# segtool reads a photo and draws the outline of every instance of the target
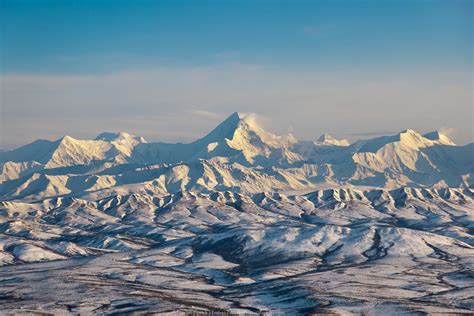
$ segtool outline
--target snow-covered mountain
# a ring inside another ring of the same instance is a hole
[[[322,146],[349,146],[350,144],[350,142],[348,140],[344,139],[337,139],[330,135],[326,133],[322,135],[317,139],[316,144]]]
[[[412,130],[407,130],[395,135],[359,141],[351,144],[346,140],[339,140],[326,134],[313,141],[299,141],[292,135],[278,136],[267,132],[258,125],[254,115],[234,113],[203,138],[187,144],[148,143],[143,138],[124,133],[104,133],[91,140],[79,140],[66,136],[56,141],[39,140],[15,150],[0,154],[0,198],[5,199],[29,198],[33,199],[62,195],[81,196],[89,194],[103,194],[133,192],[153,192],[158,195],[165,195],[183,190],[205,192],[230,190],[245,193],[310,189],[330,185],[363,186],[393,188],[401,186],[422,187],[469,187],[473,185],[474,157],[474,144],[457,146],[446,136],[438,132],[422,135]]]
[[[227,313],[360,314],[446,313],[465,314],[473,312],[474,226],[474,144],[458,146],[440,131],[422,135],[412,130],[352,143],[325,134],[313,141],[300,141],[291,135],[278,136],[261,129],[254,115],[234,113],[207,135],[189,144],[170,144],[148,141],[126,133],[102,133],[92,140],[80,140],[67,136],[55,141],[39,140],[12,151],[0,153],[0,311],[15,314],[23,311],[58,314],[129,314],[135,312]]]
[[[474,192],[469,189],[434,189],[403,188],[391,190],[324,189],[302,194],[261,193],[246,195],[230,191],[209,193],[182,192],[160,197],[151,194],[114,195],[99,199],[56,197],[35,202],[9,201],[0,202],[0,266],[1,311],[15,313],[25,310],[57,314],[98,314],[142,312],[206,313],[210,312],[318,314],[366,314],[390,311],[394,314],[428,313],[469,314],[474,310],[473,300],[474,238],[472,234],[474,219]]]

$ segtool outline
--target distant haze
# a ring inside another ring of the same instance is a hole
[[[3,77],[2,124],[2,148],[13,148],[40,138],[55,139],[67,134],[80,138],[91,138],[103,131],[125,131],[142,136],[150,141],[187,142],[202,137],[233,111],[258,113],[262,124],[271,131],[282,133],[291,132],[300,139],[315,139],[325,132],[352,140],[370,138],[378,135],[393,134],[408,128],[414,129],[422,133],[441,129],[460,144],[472,142],[472,92],[469,80],[461,73],[451,73],[439,79],[433,73],[418,77],[402,74],[390,76],[372,74],[358,77],[354,74],[290,73],[256,66],[231,65],[218,67],[204,67],[192,69],[163,69],[91,76],[83,75],[8,75]]]
[[[1,47],[0,62],[0,149],[11,149],[40,138],[55,139],[67,134],[77,138],[92,138],[103,131],[124,131],[145,137],[149,141],[188,142],[203,136],[232,112],[256,112],[265,128],[279,134],[290,132],[300,139],[316,139],[325,132],[351,141],[399,132],[408,128],[424,133],[441,129],[459,144],[473,142],[472,1],[339,1],[335,2],[315,1],[236,2],[204,1],[198,5],[193,1],[113,1],[76,2],[50,1],[5,1],[0,4]]]

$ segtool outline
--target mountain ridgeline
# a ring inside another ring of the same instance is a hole
[[[39,140],[15,150],[0,153],[0,283],[1,311],[13,314],[29,311],[54,314],[128,314],[136,312],[199,314],[227,313],[232,314],[473,314],[474,235],[473,144],[457,147],[447,136],[437,132],[422,135],[412,130],[393,135],[350,143],[325,134],[315,141],[299,141],[291,135],[277,136],[263,130],[252,116],[234,113],[205,137],[188,144],[147,143],[143,138],[124,133],[102,133],[93,140],[79,140],[66,136],[56,141]]]
[[[435,132],[422,135],[412,130],[407,130],[395,135],[357,141],[351,144],[346,140],[339,140],[326,134],[314,141],[299,141],[293,135],[278,136],[264,130],[257,124],[254,115],[234,113],[203,138],[187,144],[172,144],[157,142],[148,142],[143,138],[124,133],[102,133],[93,140],[80,140],[67,136],[55,141],[39,140],[14,150],[0,153],[0,200],[23,199],[38,199],[55,196],[75,196],[138,193],[165,195],[182,191],[196,191],[206,193],[217,191],[232,191],[246,194],[267,191],[283,191],[306,190],[318,187],[355,186],[393,188],[404,186],[417,187],[448,187],[469,188],[473,186],[474,160],[474,143],[458,147],[445,135]]]

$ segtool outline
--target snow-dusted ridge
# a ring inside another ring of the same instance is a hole
[[[297,194],[263,192],[250,195],[229,191],[207,193],[183,191],[161,197],[150,194],[120,194],[94,200],[69,197],[54,197],[31,203],[12,201],[0,202],[0,264],[0,283],[9,285],[0,287],[3,311],[18,311],[22,309],[60,313],[106,313],[138,311],[224,312],[361,313],[390,310],[399,313],[425,312],[430,313],[469,313],[474,311],[472,270],[474,266],[474,238],[472,234],[474,219],[474,192],[470,189],[446,189],[403,188],[395,190],[335,188]]]
[[[473,188],[474,144],[458,146],[439,131],[422,135],[411,129],[392,135],[349,143],[326,134],[314,141],[298,141],[293,135],[277,136],[262,129],[253,115],[234,113],[207,135],[189,144],[150,143],[140,137],[124,133],[102,133],[92,140],[79,140],[66,136],[56,141],[40,140],[12,151],[0,153],[0,311],[8,313],[31,312],[61,314],[99,314],[155,312],[207,313],[212,312],[248,313],[337,314],[470,313],[474,312],[474,193]]]
[[[188,144],[147,143],[143,138],[124,133],[102,133],[93,140],[79,140],[66,136],[56,141],[37,141],[9,152],[0,153],[0,199],[42,198],[58,195],[82,195],[103,190],[121,192],[139,190],[153,190],[155,194],[164,195],[181,190],[208,192],[218,190],[228,190],[250,193],[265,191],[300,190],[330,185],[342,185],[393,188],[402,186],[421,187],[469,187],[473,185],[474,155],[474,144],[457,146],[446,136],[438,132],[422,135],[412,130],[407,130],[395,135],[360,141],[350,144],[345,140],[339,140],[325,134],[316,141],[299,141],[292,135],[278,136],[265,131],[257,123],[253,115],[234,113],[206,136]]]

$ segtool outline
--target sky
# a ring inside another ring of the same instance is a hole
[[[264,128],[277,133],[291,132],[300,139],[316,139],[324,132],[352,140],[397,133],[409,127],[422,133],[441,129],[460,144],[473,142],[473,1],[455,0],[366,1],[360,0],[305,1],[301,0],[211,1],[143,1],[92,1],[0,0],[0,7],[0,149],[11,149],[38,139],[57,139],[66,134],[78,138],[92,138],[104,131],[125,131],[142,136],[150,141],[189,142],[204,135],[234,111],[258,113]]]

